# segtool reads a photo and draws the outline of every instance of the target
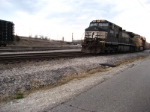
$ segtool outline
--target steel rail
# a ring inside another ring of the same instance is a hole
[[[0,48],[0,52],[18,52],[31,51],[42,51],[55,50],[61,50],[74,49],[81,49],[81,47],[21,47],[19,48],[15,47],[17,48],[13,48],[9,47],[11,48],[8,47],[6,48]]]
[[[88,54],[85,54],[79,51],[70,51],[70,52],[68,51],[66,52],[54,52],[40,53],[27,53],[13,54],[0,54],[0,61],[8,61],[12,60],[10,61],[15,60],[15,61],[18,60],[30,59],[34,59],[49,58],[60,58],[64,57],[62,58],[69,57],[73,57],[84,56]]]
[[[31,51],[43,51],[56,50],[63,50],[72,49],[76,49],[74,48],[49,48],[47,49],[0,49],[0,52],[18,52]],[[78,49],[79,49],[79,48],[78,47]]]

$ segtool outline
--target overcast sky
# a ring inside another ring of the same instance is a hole
[[[49,38],[53,39],[57,39],[61,40],[63,36],[67,41],[71,41],[72,37],[72,32],[74,36],[74,39],[83,39],[84,30],[89,26],[89,24],[92,20],[99,19],[105,19],[114,23],[120,26],[124,29],[130,31],[140,34],[146,37],[147,41],[150,42],[150,0],[0,0],[0,19],[11,21],[15,24],[15,34],[25,36],[33,35],[31,36],[40,35],[46,36]]]

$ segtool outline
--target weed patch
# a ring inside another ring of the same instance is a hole
[[[24,97],[23,93],[17,93],[16,95],[16,99],[20,99],[24,98]]]

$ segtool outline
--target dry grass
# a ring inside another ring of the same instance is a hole
[[[91,77],[94,73],[99,72],[104,72],[109,70],[111,68],[98,67],[99,68],[92,69],[84,73],[78,74],[69,74],[64,77],[58,81],[58,83],[54,86],[59,86],[68,82],[72,80],[77,79],[79,80],[86,77]]]
[[[59,45],[68,45],[66,43],[59,41],[48,40],[44,39],[36,38],[22,37],[20,35],[19,39],[20,37],[20,41],[15,41],[11,44],[9,45],[22,46],[26,46],[30,47],[39,46],[40,47],[41,46],[45,47],[44,46]]]
[[[135,61],[144,59],[148,56],[140,56],[138,57],[137,57],[126,60],[116,62],[115,65],[124,65]]]

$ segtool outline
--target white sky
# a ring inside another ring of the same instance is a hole
[[[84,30],[89,26],[89,24],[92,20],[99,19],[105,19],[118,25],[122,27],[123,29],[134,32],[146,37],[147,41],[150,42],[150,0],[0,0],[0,19],[11,21],[15,24],[15,34],[23,36],[26,36],[33,35],[31,36],[40,35],[46,36],[51,39],[56,39],[61,40],[63,36],[67,41],[71,41],[72,39],[72,32],[74,35],[74,39],[83,39]]]

